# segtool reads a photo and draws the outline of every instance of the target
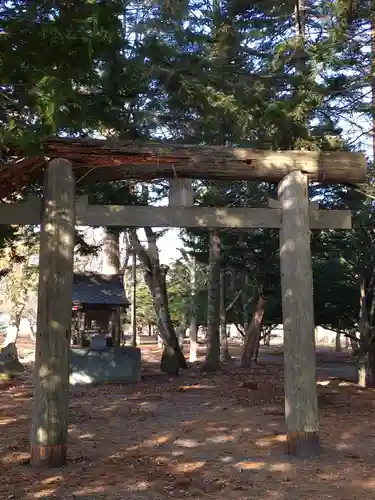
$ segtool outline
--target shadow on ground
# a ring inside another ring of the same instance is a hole
[[[375,393],[335,379],[323,381],[319,388],[322,452],[318,459],[298,460],[283,455],[285,438],[282,365],[261,365],[246,371],[229,365],[218,375],[204,375],[193,368],[177,379],[171,379],[158,373],[154,366],[159,354],[153,350],[148,356],[151,362],[145,365],[144,380],[135,386],[113,385],[72,389],[70,405],[69,463],[65,468],[52,471],[34,471],[28,464],[28,443],[32,390],[29,374],[0,393],[1,415],[0,451],[1,455],[0,498],[35,500],[39,498],[88,500],[111,499],[142,500],[158,500],[170,498],[227,499],[247,500],[252,499],[282,500],[375,498],[375,483],[373,479],[374,433],[372,422],[375,404]]]

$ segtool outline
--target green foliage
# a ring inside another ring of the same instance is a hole
[[[365,94],[371,75],[370,28],[369,24],[371,1],[358,2],[321,0],[309,3],[303,22],[303,44],[294,19],[295,1],[245,0],[207,2],[203,0],[155,1],[36,1],[0,2],[0,91],[0,140],[3,164],[13,159],[11,144],[31,153],[40,149],[40,140],[50,135],[90,136],[96,134],[130,139],[155,137],[179,142],[236,145],[266,149],[292,149],[326,150],[360,148],[370,127],[364,120],[363,130],[346,141],[342,133],[343,124],[358,125],[360,118],[372,119],[373,110]],[[342,233],[327,231],[314,234],[312,240],[317,323],[341,329],[353,327],[358,313],[357,276],[364,264],[374,257],[372,206],[350,188],[313,185],[310,198],[318,198],[324,207],[351,208],[355,214],[357,227],[352,231]],[[259,291],[269,295],[265,322],[280,322],[280,293],[277,232],[263,230],[222,232],[223,264],[227,270],[228,289],[226,301],[230,304],[247,279],[246,292],[228,312],[228,317],[238,322],[251,314]],[[275,187],[264,183],[198,183],[197,204],[228,206],[265,206],[268,196],[275,197]],[[168,278],[171,313],[174,322],[186,322],[189,314],[190,286],[184,261],[173,265]],[[90,186],[84,189],[94,203],[147,203],[143,192],[133,183],[120,182]],[[184,231],[184,237],[188,250],[195,254],[204,267],[208,257],[208,234],[203,231]],[[141,318],[151,319],[151,298],[142,283],[138,291]],[[206,318],[206,291],[203,285],[198,291],[198,314],[201,322]],[[0,248],[17,238],[13,227],[0,230]],[[159,183],[151,187],[149,199],[165,195],[165,184]],[[372,172],[362,190],[371,195],[374,176]],[[81,240],[81,251],[91,251]],[[84,191],[77,178],[77,191]],[[24,194],[35,188],[27,185]]]

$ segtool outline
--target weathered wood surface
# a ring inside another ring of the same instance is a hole
[[[171,207],[189,207],[193,206],[194,200],[194,195],[192,187],[192,179],[176,178],[170,180],[169,205]]]
[[[279,185],[278,191],[282,209],[282,227],[280,233],[280,260],[284,339],[285,414],[287,429],[287,438],[288,452],[293,455],[302,456],[316,455],[319,451],[318,418],[316,375],[313,292],[313,283],[311,259],[308,198],[307,193],[308,185],[307,176],[300,172],[293,172],[284,178]]]
[[[310,179],[330,183],[346,182],[351,183],[361,182],[365,179],[366,165],[365,156],[361,153],[341,152],[279,151],[265,151],[240,148],[229,148],[222,146],[206,146],[171,144],[152,142],[118,141],[114,140],[53,138],[47,140],[44,147],[46,155],[52,157],[63,157],[71,160],[77,170],[77,178],[87,174],[85,182],[116,180],[129,178],[147,181],[151,179],[181,177],[194,179],[227,180],[262,180],[272,182],[278,182],[291,171],[298,170],[305,172]]]
[[[281,208],[281,204],[280,200],[272,199],[274,198],[269,198],[268,201],[268,205],[270,208],[279,209]],[[319,208],[319,202],[315,202],[317,201],[313,202],[309,202],[309,210],[318,210]]]
[[[167,227],[216,228],[277,228],[281,228],[281,209],[255,208],[245,208],[185,207],[163,207],[87,205],[77,204],[77,225],[103,226],[142,227],[148,226],[155,227]],[[351,212],[347,210],[309,210],[310,216],[311,229],[326,228],[351,229]]]
[[[190,207],[162,207],[109,205],[87,205],[87,197],[80,197],[77,201],[76,226],[90,226],[96,227],[105,226],[130,227],[163,227],[222,228],[234,229],[247,228],[281,228],[281,208],[240,208]],[[41,203],[34,199],[29,202],[14,204],[0,204],[0,224],[18,224],[23,225],[40,223]],[[314,207],[309,209],[310,229],[351,229],[351,212],[347,210],[315,210]]]
[[[66,462],[66,451],[68,420],[69,365],[69,349],[71,325],[75,205],[75,181],[70,162],[64,160],[53,160],[47,169],[44,189],[45,199],[40,245],[38,307],[37,320],[36,351],[31,441],[31,466],[60,467]]]

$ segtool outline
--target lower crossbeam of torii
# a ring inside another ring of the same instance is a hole
[[[159,206],[115,205],[89,205],[87,196],[79,196],[76,201],[76,213],[75,222],[76,226],[106,227],[141,227],[196,228],[248,229],[257,228],[275,228],[280,229],[282,225],[282,211],[277,200],[269,199],[269,207],[244,208],[206,207]],[[23,203],[0,203],[0,225],[40,225],[43,206],[42,199],[38,197],[30,197]],[[351,229],[351,212],[347,210],[328,210],[318,209],[317,203],[310,203],[309,208],[309,229]]]

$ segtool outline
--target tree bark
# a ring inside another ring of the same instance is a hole
[[[341,344],[341,333],[339,332],[336,333],[335,344],[335,352],[340,352],[342,351]]]
[[[225,282],[225,269],[221,269],[220,272],[220,352],[220,357],[222,362],[226,362],[231,359],[229,353],[227,332],[226,331],[227,327],[226,318],[226,304],[225,299],[226,295]]]
[[[373,267],[367,290],[364,298],[364,302],[366,305],[366,297],[371,297],[371,304],[368,308],[367,317],[367,340],[366,344],[367,348],[365,367],[364,382],[365,387],[371,388],[375,388],[375,325],[374,327],[375,319],[375,268]],[[371,21],[371,75],[372,117],[373,132],[372,135],[372,146],[373,154],[375,155],[375,73],[375,13],[372,9]],[[372,0],[372,7],[375,7],[375,2]],[[363,374],[360,381],[362,382]],[[375,156],[373,157],[375,162]]]
[[[360,283],[360,306],[359,329],[360,338],[359,342],[357,372],[357,381],[360,386],[371,388],[375,387],[375,334],[373,325],[374,321],[375,305],[375,268],[371,265],[368,279],[363,275]]]
[[[44,214],[41,228],[37,325],[35,370],[34,375],[34,390],[31,437],[31,466],[60,467],[66,463],[67,449],[69,378],[69,348],[71,327],[75,209],[75,181],[71,165],[68,161],[59,159],[51,162],[46,173],[44,192]]]
[[[192,364],[197,361],[197,349],[198,345],[197,332],[197,320],[196,316],[197,312],[196,295],[196,259],[193,255],[191,262],[190,271],[190,308],[191,310],[189,330],[190,345],[189,356],[189,360]]]
[[[109,276],[114,275],[120,274],[120,262],[119,239],[119,235],[118,230],[107,227],[104,231],[104,237],[102,251],[102,273]]]
[[[120,275],[120,261],[119,238],[119,233],[117,229],[107,227],[104,231],[104,238],[102,250],[102,273],[107,276]],[[113,317],[113,321],[114,321],[112,334],[113,344],[116,345],[120,345],[122,336],[121,319],[120,314],[116,313]]]
[[[136,294],[137,288],[137,270],[136,257],[136,253],[137,252],[133,251],[132,256],[132,288],[131,311],[131,316],[132,338],[132,346],[137,348],[137,322],[136,320],[137,316]]]
[[[145,276],[145,280],[152,295],[159,331],[164,343],[162,358],[160,367],[163,372],[169,375],[179,375],[179,369],[184,369],[188,368],[186,361],[178,341],[170,316],[167,291],[166,286],[166,275],[168,270],[168,266],[160,266],[160,268],[155,268],[151,271],[146,269]]]
[[[241,361],[241,367],[246,368],[250,368],[252,363],[253,358],[255,353],[255,350],[260,339],[261,331],[265,308],[267,300],[264,296],[260,295],[256,307],[252,320],[249,327],[245,333],[245,340],[242,352]]]
[[[208,301],[208,323],[207,346],[206,359],[202,370],[211,372],[219,370],[221,366],[220,357],[220,270],[221,265],[220,258],[220,237],[218,231],[210,231],[209,256],[209,278]]]
[[[150,227],[144,228],[148,243],[148,247],[147,252],[140,242],[135,229],[129,231],[132,247],[136,252],[145,269],[145,280],[151,294],[157,320],[157,324],[160,336],[163,340],[164,348],[160,367],[163,372],[172,375],[178,375],[180,369],[184,369],[188,368],[186,360],[179,345],[175,330],[174,330],[170,315],[166,282],[166,275],[168,271],[168,267],[160,264],[155,232]]]

